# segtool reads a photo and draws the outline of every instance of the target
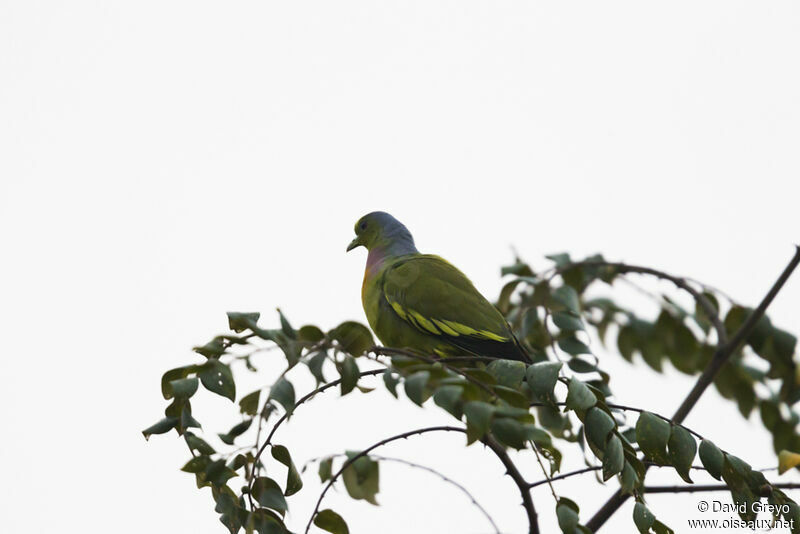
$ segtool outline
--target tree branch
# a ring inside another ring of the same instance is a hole
[[[765,314],[766,310],[800,262],[800,246],[798,246],[792,259],[755,310],[750,314],[744,323],[737,331],[729,342],[720,344],[711,361],[698,379],[695,385],[678,409],[673,417],[673,421],[682,422],[697,402],[700,397],[722,367],[736,351],[749,335],[757,323]]]
[[[527,514],[529,522],[529,534],[539,534],[538,521],[538,516],[533,503],[527,481],[523,477],[509,456],[505,448],[498,443],[493,437],[488,435],[481,441],[494,451],[506,469],[507,473],[517,485],[523,500],[522,504]]]
[[[692,389],[679,407],[672,419],[676,423],[680,424],[694,407],[721,368],[736,351],[752,331],[758,321],[764,314],[767,308],[786,282],[800,261],[800,246],[796,246],[795,254],[759,305],[748,317],[745,322],[737,331],[731,340],[723,343],[721,338],[717,349],[708,365],[703,371]],[[596,512],[586,525],[591,531],[596,532],[619,508],[629,496],[618,491]]]

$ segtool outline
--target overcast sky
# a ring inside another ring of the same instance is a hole
[[[408,225],[422,251],[438,253],[457,265],[492,299],[500,288],[499,267],[512,259],[511,247],[541,268],[550,252],[595,253],[705,280],[748,304],[756,304],[800,243],[798,208],[800,165],[800,5],[796,2],[478,2],[465,0],[240,2],[108,1],[0,2],[0,281],[2,464],[0,531],[11,533],[222,533],[208,490],[197,490],[191,477],[178,471],[188,454],[173,434],[144,441],[139,431],[162,416],[159,377],[164,370],[198,360],[189,349],[226,329],[225,310],[262,311],[263,325],[276,325],[278,305],[296,325],[311,322],[328,329],[344,319],[364,320],[360,299],[364,250],[344,254],[355,221],[366,212],[386,209]],[[403,430],[452,420],[432,404],[423,410],[393,399],[381,388],[367,396],[328,394],[282,429],[279,440],[297,450],[298,460],[361,447]],[[354,532],[490,532],[489,526],[459,492],[422,473],[387,464],[383,469],[379,509],[334,493],[326,502],[344,514]],[[513,487],[493,458],[476,447],[464,450],[460,436],[419,438],[382,452],[436,466],[471,489],[507,533],[522,533],[526,522]],[[775,464],[770,442],[756,415],[747,423],[711,390],[686,423],[759,468]],[[671,414],[693,381],[671,370],[661,376],[609,354],[601,364],[612,372],[617,401]],[[651,509],[680,533],[687,518],[697,518],[697,496],[651,497]],[[799,274],[779,294],[769,312],[776,325],[798,333]],[[557,488],[580,503],[585,521],[611,492],[587,476]],[[209,432],[224,431],[236,418],[236,407],[207,394],[194,407]],[[321,489],[310,475],[305,489],[290,500],[289,524],[300,532]],[[555,529],[553,499],[544,486],[533,493],[547,533]],[[264,375],[241,379],[252,385],[271,382],[278,368],[271,353],[260,362]],[[632,532],[630,502],[605,530]],[[654,482],[678,481],[671,473],[653,472]],[[522,457],[527,473],[536,478],[533,459]]]

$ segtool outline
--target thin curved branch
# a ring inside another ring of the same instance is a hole
[[[529,524],[529,534],[539,534],[538,519],[526,482],[504,448],[491,437],[487,435],[482,441],[496,454],[506,469],[508,474],[517,485],[522,496],[524,507],[528,516]],[[388,443],[420,434],[439,431],[467,433],[463,428],[442,425],[419,429],[402,433],[380,441],[376,443],[347,460],[328,482],[322,492],[310,517],[304,532],[308,534],[311,524],[318,513],[322,502],[327,492],[344,471],[348,467],[358,459],[367,455],[371,451]]]
[[[727,334],[724,326],[720,320],[717,312],[705,296],[690,285],[685,278],[680,277],[648,267],[627,264],[619,262],[593,261],[586,261],[567,264],[556,268],[555,271],[551,277],[573,269],[585,266],[608,267],[614,268],[621,274],[634,273],[650,275],[665,280],[672,282],[675,286],[688,292],[695,300],[702,309],[711,323],[717,334],[719,344],[723,344],[727,342]]]
[[[319,512],[323,499],[328,491],[347,468],[360,458],[368,455],[368,453],[384,445],[401,439],[405,439],[411,436],[432,432],[442,431],[447,432],[466,432],[461,427],[441,426],[428,427],[402,433],[382,440],[372,445],[346,460],[341,467],[331,478],[323,489],[309,519],[304,532],[308,534],[314,519]]]
[[[444,481],[456,487],[469,498],[472,503],[484,516],[491,525],[496,534],[500,534],[500,530],[488,512],[478,503],[476,499],[468,489],[456,481],[448,477],[442,473],[430,467],[405,460],[404,459],[380,456],[372,456],[379,461],[386,461],[398,463],[411,467],[426,471],[438,476]]]
[[[647,412],[671,424],[682,427],[682,428],[702,441],[704,439],[702,435],[690,428],[667,417],[654,412],[639,408],[623,405],[611,403],[606,403],[607,408],[626,411],[630,411],[640,413]],[[554,405],[557,406],[566,406],[566,401],[558,401],[552,403],[536,402],[530,403],[530,407],[545,407]]]
[[[271,443],[272,438],[277,430],[283,422],[287,420],[290,414],[285,412],[276,422],[273,426],[265,441],[258,450],[253,462],[254,466],[258,464],[259,459],[265,450]],[[325,391],[340,384],[342,380],[341,378],[327,383],[315,389],[298,400],[295,404],[294,409],[308,401],[317,394]],[[384,369],[375,369],[366,371],[359,372],[359,379],[365,376],[370,376],[385,372]],[[252,499],[252,490],[254,482],[254,476],[248,481],[248,495],[250,503],[252,509],[255,509]]]

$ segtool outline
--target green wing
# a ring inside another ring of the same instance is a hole
[[[384,273],[383,288],[384,296],[394,312],[401,319],[423,333],[438,337],[466,351],[481,355],[524,360],[528,359],[514,337],[504,317],[493,305],[482,296],[467,277],[455,267],[440,257],[433,255],[418,255],[398,261]]]

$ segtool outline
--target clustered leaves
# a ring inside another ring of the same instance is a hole
[[[735,501],[751,503],[765,496],[771,504],[789,504],[785,519],[799,518],[797,505],[750,465],[702,438],[698,447],[695,433],[659,415],[613,404],[610,374],[603,370],[591,347],[593,338],[606,344],[613,335],[618,352],[629,362],[639,357],[659,372],[667,361],[684,373],[697,374],[711,361],[719,336],[703,306],[687,312],[671,296],[657,295],[659,311],[655,319],[640,317],[611,299],[592,295],[591,286],[609,287],[626,271],[596,255],[576,264],[566,253],[549,257],[556,266],[538,275],[521,260],[502,270],[512,278],[504,285],[497,303],[534,362],[530,363],[476,357],[444,360],[398,348],[377,348],[368,327],[349,320],[326,332],[310,324],[296,330],[279,310],[279,329],[261,329],[258,313],[227,313],[230,332],[194,349],[205,361],[166,371],[161,380],[162,396],[169,402],[163,418],[142,432],[146,438],[174,430],[183,437],[192,456],[181,470],[194,475],[198,488],[209,487],[222,523],[231,532],[288,533],[284,520],[292,496],[303,489],[303,475],[296,467],[289,448],[271,441],[276,429],[313,395],[298,397],[289,371],[305,367],[317,383],[319,392],[336,387],[341,395],[372,391],[359,382],[363,375],[381,373],[385,388],[396,398],[403,394],[419,407],[431,402],[445,411],[465,430],[467,444],[481,442],[519,450],[532,449],[545,461],[547,478],[560,471],[563,445],[575,443],[585,451],[587,465],[598,467],[603,482],[616,478],[621,491],[636,498],[633,520],[639,532],[672,533],[646,506],[644,486],[648,463],[672,467],[686,483],[692,483],[691,472],[697,452],[706,472],[727,484]],[[734,400],[745,418],[758,406],[764,425],[772,432],[776,450],[800,451],[794,405],[800,398],[794,354],[797,339],[763,319],[714,381],[722,396]],[[254,359],[272,347],[279,348],[287,367],[270,385],[241,395],[238,402],[239,421],[215,437],[224,446],[218,451],[196,432],[202,427],[192,414],[190,399],[202,389],[235,402],[238,397],[232,367],[255,372]],[[380,484],[379,460],[354,450],[319,460],[319,480],[331,484],[340,479],[350,497],[376,505]],[[557,496],[556,511],[559,527],[564,533],[590,532],[581,522],[578,504],[565,496]],[[350,532],[344,518],[332,509],[320,508],[312,517],[315,527],[337,534]],[[749,310],[728,300],[723,326],[730,335],[745,321]],[[800,465],[800,455],[786,451],[781,455],[783,468]],[[721,296],[704,288],[702,295],[719,313]],[[628,426],[626,413],[640,411],[635,426]],[[243,436],[256,432],[254,444],[241,446]],[[267,476],[279,469],[286,477]],[[753,358],[761,359],[761,369],[752,363]]]

